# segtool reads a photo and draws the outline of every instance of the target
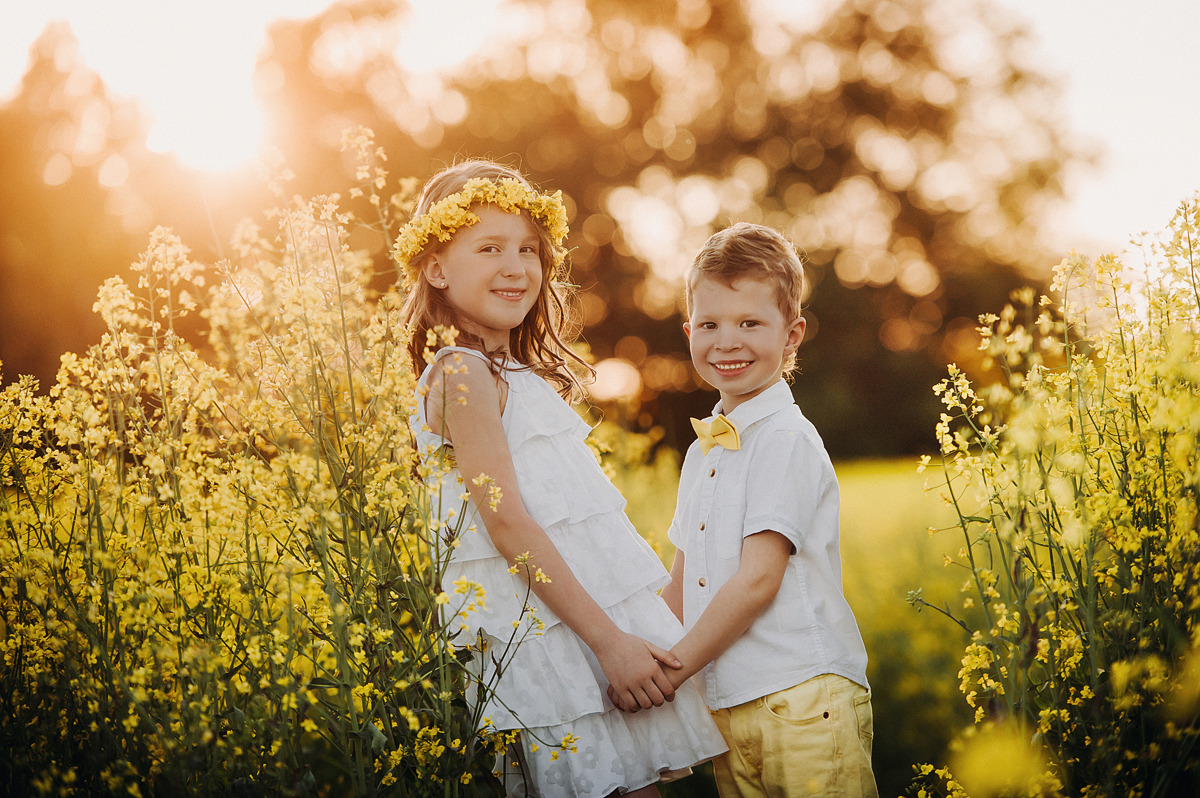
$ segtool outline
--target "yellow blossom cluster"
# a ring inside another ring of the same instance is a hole
[[[415,393],[396,296],[372,294],[373,263],[348,245],[352,218],[332,195],[267,214],[273,232],[249,223],[238,228],[228,262],[202,267],[171,231],[157,230],[134,268],[135,286],[115,278],[104,284],[95,308],[109,329],[86,353],[65,356],[56,383],[46,395],[27,377],[0,386],[0,683],[0,742],[6,752],[0,782],[45,794],[473,794],[491,789],[495,756],[508,742],[466,697],[487,693],[466,663],[483,652],[460,635],[462,617],[487,607],[482,586],[464,582],[442,585],[450,551],[474,520],[462,510],[447,522],[436,506],[438,473],[453,466],[416,451],[410,423]],[[359,133],[348,145],[375,160],[357,177],[378,189],[387,183],[381,156]],[[210,333],[203,347],[185,340],[176,320],[201,308]],[[505,662],[505,652],[488,652],[491,679]]]
[[[946,409],[936,430],[945,477],[944,494],[957,512],[965,545],[956,561],[968,575],[961,614],[941,609],[968,634],[959,685],[982,727],[1003,721],[1044,764],[1046,778],[1004,786],[1004,794],[1127,796],[1171,795],[1200,779],[1200,691],[1194,687],[1200,661],[1200,270],[1200,201],[1183,205],[1165,233],[1145,241],[1140,274],[1110,255],[1093,262],[1074,255],[1059,264],[1049,298],[1023,292],[1002,313],[981,318],[981,350],[996,374],[977,387],[957,368],[935,389]],[[926,785],[937,781],[931,771],[918,774]]]

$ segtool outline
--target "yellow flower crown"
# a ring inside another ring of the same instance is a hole
[[[461,190],[434,203],[427,212],[410,220],[401,230],[395,242],[394,256],[399,267],[405,273],[405,285],[412,285],[418,277],[418,270],[411,264],[435,236],[441,242],[447,242],[457,230],[477,223],[480,218],[469,209],[476,204],[491,204],[513,214],[524,210],[545,227],[551,242],[553,261],[557,270],[565,262],[565,241],[568,229],[566,211],[559,191],[549,194],[538,193],[520,181],[512,178],[501,178],[495,181],[482,178],[474,178],[466,182]]]

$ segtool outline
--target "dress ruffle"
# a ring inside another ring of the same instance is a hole
[[[604,473],[594,454],[581,437],[572,437],[568,432],[556,436],[534,435],[513,445],[513,458],[522,497],[530,514],[545,526],[562,522],[575,523],[588,517],[604,513],[623,514],[626,504],[624,498]],[[583,437],[589,429],[584,425]]]
[[[677,701],[631,715],[618,711],[586,715],[568,725],[529,729],[520,738],[522,765],[514,767],[514,756],[507,757],[501,773],[509,796],[607,796],[618,790],[629,791],[654,783],[670,772],[674,775],[727,750],[718,733],[707,731],[713,722],[703,702]],[[568,732],[578,738],[576,750],[564,752],[546,745],[558,743]]]
[[[628,523],[624,516],[600,515],[586,519],[567,529],[560,524],[544,529],[583,587],[599,606],[607,609],[645,588],[655,592],[667,584],[669,576],[647,543],[645,548],[615,544],[618,535],[604,536],[604,532],[621,531],[622,525]],[[532,613],[547,629],[561,621],[549,608],[541,607],[537,597],[530,593],[525,572],[511,573],[507,562],[500,555],[460,557],[469,539],[473,555],[492,544],[481,527],[463,534],[463,543],[454,554],[447,568],[445,581],[451,585],[461,578],[483,586],[486,594],[483,605],[467,613],[460,621],[470,639],[478,630],[499,637],[508,636],[514,621],[529,615],[527,607],[534,608]],[[597,569],[597,564],[622,563],[620,568]]]

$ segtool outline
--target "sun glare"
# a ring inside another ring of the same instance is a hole
[[[33,41],[52,20],[66,20],[78,41],[82,63],[97,73],[115,95],[137,99],[152,122],[146,143],[152,151],[174,154],[190,168],[218,172],[236,169],[253,161],[265,143],[265,117],[253,87],[254,67],[272,20],[283,17],[305,18],[332,6],[332,0],[210,0],[204,3],[164,3],[153,0],[132,0],[122,4],[119,16],[109,6],[83,0],[48,0],[18,4],[10,33],[20,37],[0,63],[0,79],[15,86],[26,63],[17,64],[11,50],[20,49],[23,59]],[[432,71],[452,66],[479,48],[496,23],[496,0],[413,0],[410,24],[405,27],[396,55],[410,71]]]

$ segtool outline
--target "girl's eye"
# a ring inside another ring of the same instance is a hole
[[[521,248],[521,253],[527,253],[538,254],[538,247],[535,245],[526,245]]]

